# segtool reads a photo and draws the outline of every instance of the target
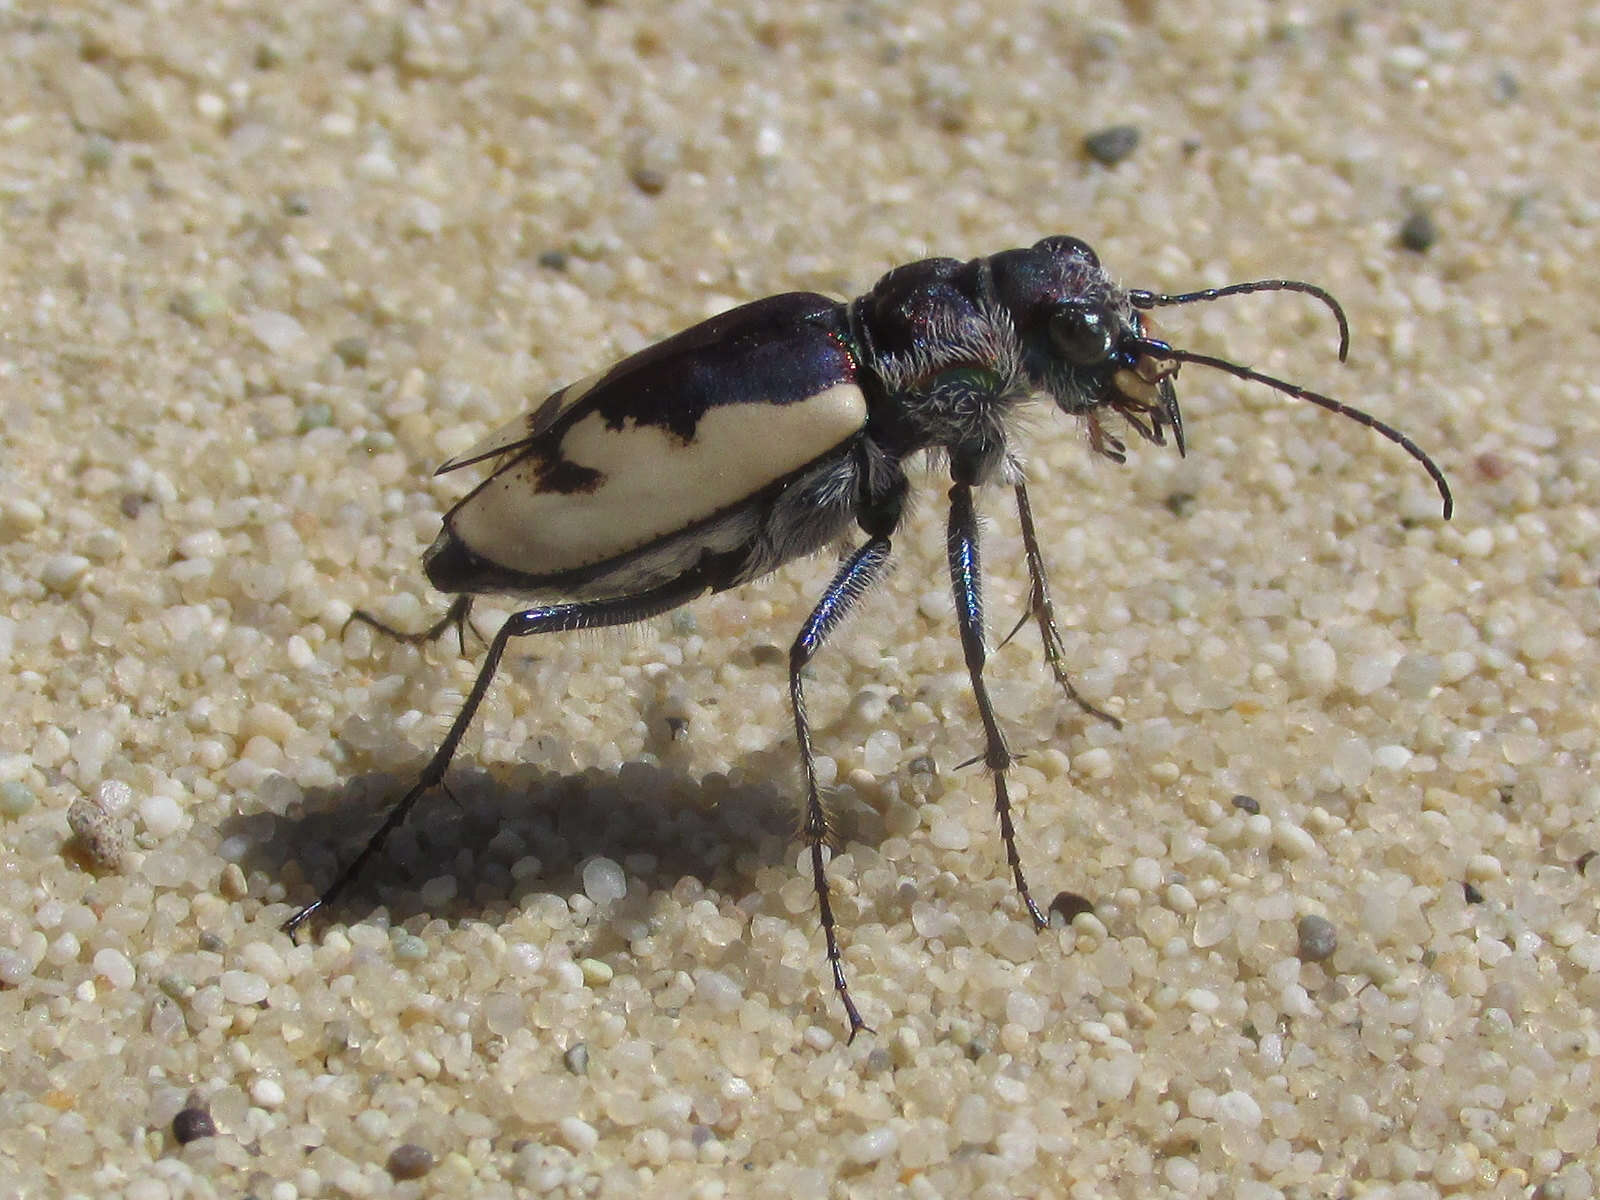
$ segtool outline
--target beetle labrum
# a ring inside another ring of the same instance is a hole
[[[1051,236],[1032,246],[969,261],[932,258],[893,269],[862,296],[845,304],[811,292],[777,295],[726,311],[566,388],[438,469],[440,473],[486,463],[489,475],[448,512],[422,563],[432,585],[457,596],[444,618],[415,641],[461,627],[477,594],[503,594],[530,600],[494,634],[470,692],[435,754],[365,845],[321,895],[284,923],[289,933],[346,889],[423,794],[439,786],[511,640],[536,634],[635,623],[746,582],[858,532],[860,543],[845,556],[793,642],[789,662],[790,698],[806,789],[803,825],[829,967],[853,1037],[866,1026],[848,989],[824,867],[830,829],[815,766],[801,672],[859,599],[884,573],[909,490],[904,463],[920,451],[942,455],[950,474],[947,548],[960,642],[984,734],[982,761],[991,776],[1003,848],[1018,893],[1036,927],[1047,923],[1027,886],[1016,842],[1006,772],[1014,760],[988,694],[975,487],[994,482],[1012,487],[1031,580],[1029,607],[1051,668],[1070,697],[1091,714],[1114,721],[1079,697],[1066,674],[1013,426],[1020,406],[1041,395],[1086,423],[1092,450],[1121,463],[1126,447],[1103,423],[1114,413],[1146,441],[1186,448],[1173,377],[1184,362],[1213,367],[1352,418],[1405,449],[1434,479],[1448,520],[1453,504],[1444,474],[1410,438],[1359,409],[1226,360],[1178,348],[1155,336],[1148,310],[1258,291],[1299,291],[1327,303],[1339,323],[1341,360],[1348,347],[1348,322],[1331,294],[1299,280],[1266,280],[1176,295],[1120,288],[1082,240]]]

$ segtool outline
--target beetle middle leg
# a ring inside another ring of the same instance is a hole
[[[790,693],[797,735],[807,786],[804,835],[811,852],[813,878],[834,986],[845,1009],[850,1026],[850,1041],[866,1026],[850,994],[840,955],[822,853],[829,831],[828,818],[821,799],[803,693],[801,672],[862,594],[880,577],[891,552],[890,538],[877,535],[861,546],[841,565],[796,638],[790,653]]]
[[[951,487],[947,545],[951,581],[961,642],[972,688],[985,733],[985,750],[982,759],[994,779],[995,806],[1007,859],[1018,892],[1037,928],[1044,929],[1046,920],[1029,892],[1017,847],[1006,774],[1014,759],[997,721],[983,675],[986,659],[981,594],[981,571],[978,542],[978,528],[970,483],[958,481]]]
[[[304,921],[339,897],[383,846],[424,794],[442,782],[452,759],[490,685],[511,639],[537,634],[610,627],[635,623],[677,608],[707,590],[704,581],[694,573],[634,596],[550,605],[511,614],[493,638],[472,687],[437,751],[424,767],[414,785],[392,808],[365,846],[316,900],[297,911],[281,927],[291,935]],[[459,610],[464,618],[468,598],[462,595],[453,602],[446,620]]]

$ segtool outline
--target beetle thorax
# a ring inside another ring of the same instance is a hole
[[[894,399],[902,453],[925,448],[957,449],[962,447],[1003,446],[1017,406],[1038,390],[1023,369],[1021,344],[1009,315],[1000,309],[976,306],[938,313],[928,324],[924,335],[908,353],[882,355],[872,364],[887,394]]]

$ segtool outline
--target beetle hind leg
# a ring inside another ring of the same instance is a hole
[[[673,610],[707,590],[700,576],[692,574],[638,595],[544,606],[511,614],[494,636],[472,686],[440,746],[422,770],[413,786],[392,808],[358,854],[342,870],[316,900],[298,910],[282,926],[283,931],[292,935],[308,918],[343,894],[426,792],[442,784],[448,768],[493,679],[510,640],[531,635],[632,624]],[[454,614],[464,619],[471,597],[459,596],[435,630],[447,629]],[[385,628],[369,617],[366,622]]]
[[[985,733],[985,749],[981,759],[990,772],[995,787],[995,806],[1006,856],[1017,891],[1036,927],[1043,929],[1047,922],[1029,891],[1017,846],[1006,773],[1015,760],[998,723],[983,675],[987,654],[984,641],[978,530],[970,484],[958,481],[949,491],[950,509],[947,542],[950,573],[961,642],[972,689]]]
[[[851,997],[842,961],[826,876],[823,849],[831,840],[830,824],[819,788],[803,691],[802,671],[859,598],[881,575],[890,553],[889,537],[873,537],[843,562],[798,634],[790,652],[790,695],[807,790],[803,834],[810,851],[813,879],[834,987],[847,1013],[851,1040],[867,1026]]]

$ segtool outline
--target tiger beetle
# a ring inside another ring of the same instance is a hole
[[[1307,282],[1273,279],[1176,294],[1121,288],[1082,240],[1059,236],[969,262],[937,257],[895,268],[851,303],[808,292],[777,295],[726,311],[563,389],[440,468],[439,474],[484,463],[489,475],[448,512],[422,563],[434,588],[457,596],[442,619],[413,642],[461,629],[478,594],[503,594],[527,600],[494,634],[471,690],[439,748],[362,849],[321,895],[284,923],[289,933],[345,891],[423,795],[440,784],[512,640],[538,634],[622,625],[661,615],[699,597],[745,584],[860,531],[790,647],[789,690],[806,791],[803,827],[832,980],[854,1036],[867,1027],[847,987],[823,853],[832,832],[817,773],[803,686],[805,668],[863,595],[883,577],[910,490],[905,463],[919,452],[932,452],[949,470],[947,553],[961,647],[985,738],[980,759],[992,777],[1000,834],[1015,887],[1036,928],[1047,922],[1028,890],[1016,842],[1006,773],[1014,761],[988,691],[975,487],[1000,482],[1013,492],[1031,585],[1028,607],[1013,633],[1032,618],[1056,681],[1086,713],[1117,724],[1076,692],[1066,671],[1014,428],[1024,405],[1040,395],[1085,423],[1091,450],[1120,464],[1127,448],[1106,422],[1114,414],[1147,442],[1186,450],[1174,379],[1185,362],[1217,369],[1352,419],[1400,446],[1429,473],[1450,516],[1452,497],[1442,470],[1407,435],[1357,408],[1228,360],[1173,346],[1154,329],[1149,310],[1257,292],[1300,291],[1326,304],[1338,322],[1340,359],[1347,357],[1349,322],[1331,294]],[[365,612],[354,619],[396,634]]]

